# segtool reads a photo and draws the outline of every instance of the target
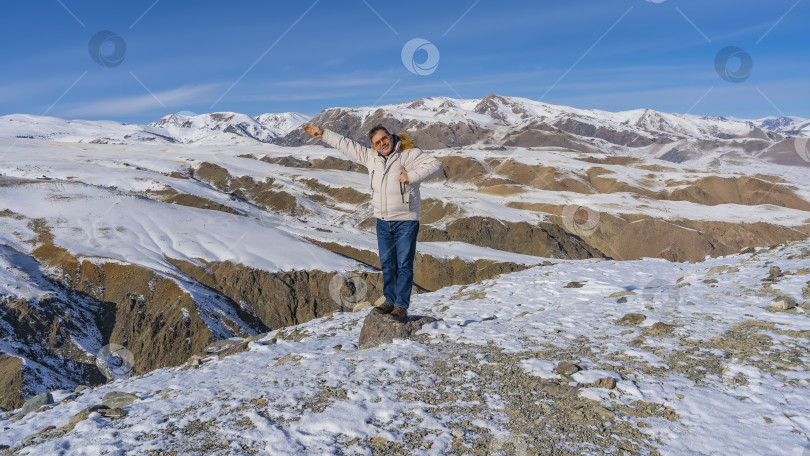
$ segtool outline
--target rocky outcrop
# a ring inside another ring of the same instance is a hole
[[[0,353],[0,410],[7,410],[19,408],[24,404],[24,396],[30,396],[30,393],[25,395],[23,368],[23,360],[17,357],[11,356],[6,354]]]
[[[396,338],[408,338],[421,329],[423,325],[435,322],[438,319],[427,316],[417,316],[413,315],[409,316],[406,322],[402,323],[393,320],[390,316],[371,310],[364,320],[358,344],[360,348],[367,348],[378,345],[391,342]]]
[[[268,330],[299,324],[341,309],[341,303],[336,300],[334,295],[335,283],[341,286],[340,273],[317,271],[294,271],[273,273],[227,262],[217,263],[205,263],[203,267],[172,259],[173,264],[195,280],[222,294],[234,302],[245,303]],[[356,277],[366,285],[366,295],[373,299],[381,295],[381,278],[379,273],[359,272]],[[350,294],[348,290],[339,291],[345,295]]]
[[[236,197],[253,203],[275,213],[285,213],[291,215],[299,215],[303,213],[303,208],[299,206],[296,198],[291,194],[279,189],[272,178],[268,178],[265,182],[257,182],[249,176],[234,177],[224,167],[204,161],[196,170],[191,170],[190,175],[194,178],[206,183],[225,193],[228,193]]]
[[[524,222],[507,222],[488,217],[475,216],[458,219],[446,225],[445,229],[430,228],[420,231],[418,240],[423,242],[438,241],[457,241],[494,249],[533,256],[577,259],[605,257],[605,254],[582,240],[569,235],[562,227],[549,222],[535,225]]]

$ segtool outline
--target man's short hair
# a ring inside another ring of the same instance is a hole
[[[368,133],[368,137],[371,142],[373,140],[372,139],[375,134],[376,133],[381,130],[385,132],[386,135],[390,135],[389,131],[381,124],[378,124],[372,128]]]

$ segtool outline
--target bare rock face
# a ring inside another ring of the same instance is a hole
[[[437,321],[437,319],[429,316],[409,316],[407,322],[401,323],[393,320],[389,315],[381,314],[372,310],[365,319],[361,331],[359,342],[360,348],[366,348],[385,343],[391,342],[396,338],[408,338],[414,333],[418,331],[423,325]]]

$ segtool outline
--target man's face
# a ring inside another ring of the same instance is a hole
[[[391,135],[387,134],[383,130],[379,130],[371,137],[372,144],[375,150],[382,154],[386,156],[391,153],[393,146],[393,141]]]

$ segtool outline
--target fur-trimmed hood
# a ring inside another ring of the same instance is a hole
[[[395,134],[395,135],[401,143],[400,148],[401,151],[411,149],[416,147],[414,142],[412,138],[408,134],[404,132],[400,132]]]

